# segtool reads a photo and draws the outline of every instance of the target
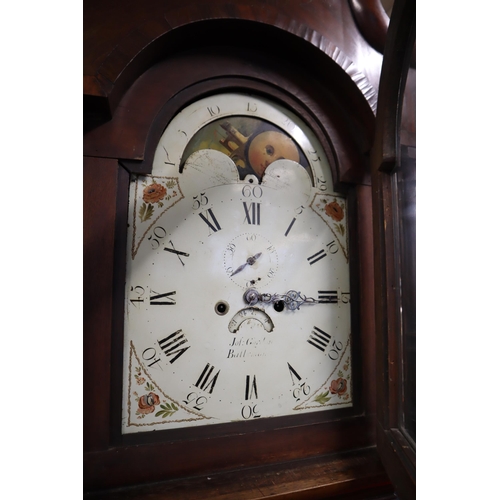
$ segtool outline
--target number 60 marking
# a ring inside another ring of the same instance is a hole
[[[263,194],[263,190],[260,186],[256,186],[250,187],[252,186],[245,185],[242,190],[242,195],[246,198],[248,198],[252,196],[255,198],[261,198]]]

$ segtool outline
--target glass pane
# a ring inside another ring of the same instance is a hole
[[[416,442],[416,157],[416,151],[414,147],[403,146],[401,153],[401,165],[398,174],[398,185],[401,220],[400,234],[401,238],[401,300],[403,381],[402,385],[403,397],[403,427],[411,438]]]

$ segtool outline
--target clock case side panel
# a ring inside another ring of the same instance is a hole
[[[109,448],[113,440],[111,433],[111,410],[115,393],[112,383],[111,366],[116,365],[117,345],[120,341],[119,335],[121,318],[116,316],[117,311],[116,304],[123,300],[123,286],[117,286],[125,261],[123,234],[122,228],[126,222],[127,200],[123,195],[124,190],[128,189],[129,175],[116,159],[85,157],[83,162],[84,228],[84,320],[83,351],[84,360],[83,383],[84,422],[83,431],[84,453],[90,453]]]
[[[356,393],[364,396],[356,396],[354,408],[323,414],[298,422],[296,418],[271,419],[250,425],[230,424],[203,429],[157,432],[146,435],[123,438],[120,433],[122,348],[124,263],[123,255],[116,255],[114,284],[117,291],[115,298],[113,333],[113,368],[110,394],[112,418],[109,446],[86,454],[86,483],[90,489],[106,488],[183,476],[284,461],[366,447],[373,445],[373,428],[370,415],[372,409],[365,403],[365,395],[373,389],[373,377],[363,376],[372,387],[364,387],[359,376],[356,382]],[[243,78],[239,76],[219,77],[204,82],[202,91],[193,83],[180,89],[158,109],[153,124],[146,124],[141,120],[131,124],[142,135],[146,129],[145,161],[151,158],[161,132],[178,109],[182,99],[186,103],[221,88],[259,93],[278,100],[305,118],[324,143],[326,151],[342,151],[342,138],[330,131],[339,125],[335,123],[335,104],[324,94],[325,90],[320,84],[311,84],[315,91],[288,93],[282,90],[290,87],[290,82],[284,81],[282,86],[266,84],[260,78]],[[364,206],[351,211],[353,269],[358,269],[356,254],[356,241],[359,251],[363,251],[363,240],[356,235],[355,222]],[[347,184],[337,170],[332,173],[338,189],[349,193],[349,207],[357,207],[358,201],[352,185]],[[124,100],[131,110],[133,101],[139,102],[144,94],[140,83],[147,82],[147,75],[143,75],[136,87],[132,87]],[[116,216],[116,247],[118,253],[126,231],[125,216]],[[362,148],[358,145],[351,146],[356,154],[349,151],[350,161],[361,169],[365,168]],[[143,161],[132,161],[128,158],[120,158],[121,164],[131,171],[147,171]],[[120,129],[121,119],[111,121],[102,136],[113,139]],[[361,351],[353,350],[353,361],[359,371],[366,372],[366,362]],[[353,306],[354,326],[359,315],[363,314],[359,300],[353,300]],[[118,203],[121,207],[128,198],[128,191],[122,183]],[[363,273],[355,270],[352,275],[355,283],[363,279]],[[361,337],[356,326],[353,331],[353,344]],[[331,166],[342,160],[343,152],[339,158],[330,157]],[[363,132],[369,138],[371,123],[367,125]],[[364,280],[363,287],[371,285]]]

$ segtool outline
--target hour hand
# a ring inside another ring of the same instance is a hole
[[[253,256],[249,257],[246,262],[238,267],[230,276],[234,276],[236,274],[240,272],[248,265],[252,266],[262,254],[261,251]]]

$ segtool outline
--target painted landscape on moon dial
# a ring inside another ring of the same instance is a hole
[[[194,152],[204,149],[210,149],[219,151],[230,157],[238,168],[240,179],[244,179],[248,175],[255,175],[260,181],[267,166],[278,159],[286,159],[294,161],[303,166],[312,178],[312,171],[306,156],[293,138],[280,128],[265,120],[246,116],[232,116],[213,121],[201,128],[189,142],[184,152],[181,164]]]

